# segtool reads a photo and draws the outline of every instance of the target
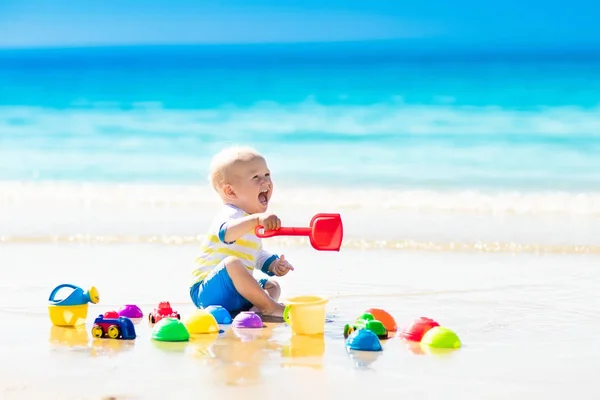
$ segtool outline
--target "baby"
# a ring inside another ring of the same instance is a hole
[[[270,253],[263,249],[261,239],[253,232],[257,225],[263,226],[265,230],[274,230],[280,228],[280,221],[277,215],[266,213],[273,191],[273,184],[268,166],[264,158],[252,148],[230,147],[215,155],[211,163],[210,180],[213,187],[222,200],[223,205],[220,209],[201,245],[201,253],[196,261],[190,295],[195,305],[200,308],[218,304],[233,314],[243,311],[251,310],[266,316],[281,317],[285,306],[279,303],[280,288],[277,282],[269,279],[254,279],[253,272],[256,267],[269,276],[284,276],[293,268],[283,255],[279,256]]]

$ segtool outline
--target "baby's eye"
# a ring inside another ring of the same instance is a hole
[[[259,178],[258,175],[255,175],[255,177],[254,175],[252,179],[258,179]]]

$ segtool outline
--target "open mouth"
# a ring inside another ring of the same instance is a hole
[[[265,206],[269,205],[268,204],[269,198],[269,190],[267,189],[262,189],[258,196],[258,198],[261,204]]]

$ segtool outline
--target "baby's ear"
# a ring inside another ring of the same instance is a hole
[[[235,199],[237,196],[234,191],[231,185],[229,184],[224,184],[222,187],[222,192],[226,197],[231,199]]]

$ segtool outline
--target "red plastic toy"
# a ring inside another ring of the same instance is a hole
[[[119,316],[118,312],[114,311],[108,311],[103,314],[103,316],[104,318],[109,319],[118,319],[119,317]]]
[[[154,324],[160,321],[161,319],[170,317],[180,319],[180,314],[172,309],[171,304],[167,301],[163,301],[158,304],[154,311],[149,314],[149,321]]]
[[[400,331],[400,335],[403,339],[411,341],[420,342],[425,333],[434,327],[439,326],[438,322],[432,319],[425,317],[420,317],[415,319],[412,323]]]
[[[340,214],[335,214],[321,213],[313,216],[310,223],[310,227],[282,227],[276,230],[267,231],[261,226],[255,227],[255,233],[258,237],[265,238],[276,236],[308,236],[311,244],[314,249],[321,251],[339,251],[343,240],[343,226]]]

